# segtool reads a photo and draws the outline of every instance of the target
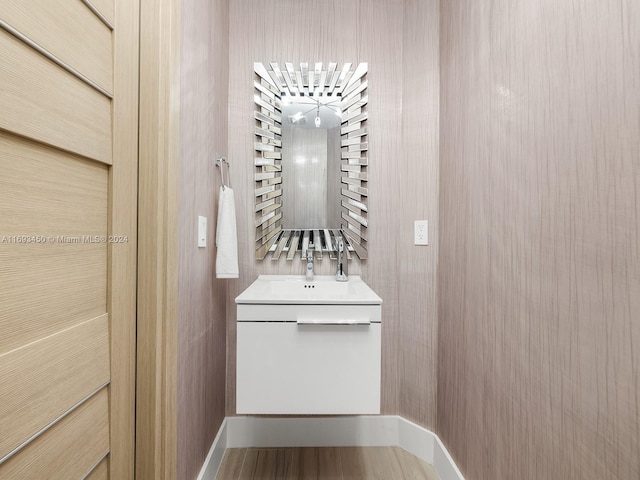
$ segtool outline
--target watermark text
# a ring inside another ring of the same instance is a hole
[[[4,235],[0,234],[0,245],[12,244],[19,245],[58,244],[115,244],[128,243],[129,239],[127,235],[29,235],[25,234],[15,235]]]

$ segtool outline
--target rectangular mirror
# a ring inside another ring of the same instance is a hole
[[[302,62],[298,67],[288,62],[283,65],[254,63],[255,136],[256,258],[263,259],[270,253],[275,261],[284,253],[289,260],[298,252],[304,256],[311,247],[320,259],[325,252],[331,257],[335,254],[336,237],[343,237],[352,250],[362,259],[366,258],[368,200],[367,113],[367,63],[361,63],[353,70],[350,63],[340,67],[336,63],[310,65]]]

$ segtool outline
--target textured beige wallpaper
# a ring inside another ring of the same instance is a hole
[[[252,65],[254,61],[369,62],[370,196],[369,261],[350,265],[350,274],[360,274],[383,299],[383,373],[382,406],[384,413],[398,414],[404,406],[409,416],[432,428],[435,424],[436,366],[436,305],[435,298],[438,142],[437,119],[437,44],[418,44],[413,41],[437,38],[437,1],[307,0],[230,1],[229,155],[237,202],[240,266],[240,280],[230,282],[227,305],[228,330],[227,361],[227,414],[235,415],[235,297],[262,273],[304,273],[304,266],[298,261],[255,261],[253,198],[253,114]],[[413,243],[413,219],[432,219],[432,246],[416,248]],[[409,96],[413,119],[409,126],[403,127],[403,86],[417,87]],[[326,259],[316,265],[316,273],[333,274],[335,265]],[[423,76],[424,86],[412,78],[405,79],[405,68],[407,77]],[[405,41],[411,43],[407,49],[407,60],[403,58]],[[427,114],[427,118],[416,118],[418,109]]]
[[[555,0],[462,0],[441,2],[441,145],[439,296],[438,432],[468,479],[637,480],[640,475],[640,3],[635,0],[603,1]]]
[[[190,480],[196,478],[224,417],[225,387],[226,304],[225,283],[214,279],[215,248],[213,247],[220,175],[214,164],[215,154],[226,154],[227,141],[228,39],[228,8],[226,0],[182,0],[181,28],[181,149],[179,187],[179,299],[178,368],[178,480]],[[203,249],[197,247],[197,219],[199,215],[208,217],[208,247]]]
[[[393,199],[392,207],[401,220],[395,232],[398,244],[397,261],[398,268],[396,289],[398,294],[400,335],[399,339],[400,373],[399,409],[400,415],[435,431],[435,420],[437,344],[437,291],[436,287],[438,244],[439,118],[439,4],[438,0],[405,0],[404,5],[403,40],[402,117],[402,157],[397,159],[396,168],[402,171],[398,193],[387,192]],[[413,221],[426,218],[429,222],[429,246],[414,246]]]

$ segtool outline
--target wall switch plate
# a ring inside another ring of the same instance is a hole
[[[207,233],[207,217],[199,216],[198,219],[198,237],[197,246],[200,248],[206,247]]]
[[[416,220],[414,223],[414,245],[428,245],[428,220]]]

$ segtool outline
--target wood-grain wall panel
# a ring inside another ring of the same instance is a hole
[[[8,25],[49,52],[63,62],[99,85],[109,93],[113,92],[113,59],[111,31],[103,22],[80,1],[52,0],[0,0],[3,19]]]
[[[0,325],[0,438],[0,461],[5,462],[1,478],[82,478],[105,456],[111,440],[113,448],[99,471],[119,479],[134,478],[136,295],[136,210],[138,151],[139,0],[119,2],[117,12],[112,0],[97,0],[97,10],[90,1],[0,0],[0,171]],[[89,412],[83,426],[63,427],[86,408],[78,403],[109,382],[108,386],[99,397],[103,399],[100,413]],[[93,445],[89,433],[99,427],[101,447],[96,455],[86,453]],[[163,405],[170,404],[170,396],[163,396]],[[169,434],[163,443],[171,450]],[[114,244],[106,234],[118,235]],[[118,29],[112,28],[117,15]]]
[[[101,315],[106,311],[106,300],[107,288],[105,277],[107,258],[107,245],[58,244],[49,246],[31,245],[0,245],[0,271],[4,279],[0,287],[0,321],[2,325],[2,335],[0,339],[0,355],[26,343],[49,335],[83,320]]]
[[[439,298],[438,433],[468,479],[631,480],[640,478],[640,171],[640,115],[640,4],[634,0],[592,2],[577,0],[509,1],[467,0],[442,3],[441,162]]]
[[[108,458],[104,458],[91,472],[84,480],[109,480],[109,467]]]
[[[126,237],[126,243],[113,243],[109,245],[107,270],[111,282],[108,292],[107,307],[110,317],[110,333],[111,351],[118,353],[111,356],[111,377],[109,386],[110,414],[110,453],[108,457],[108,467],[100,468],[95,475],[103,471],[114,479],[133,480],[135,475],[135,444],[136,356],[138,257],[138,230],[139,224],[138,207],[139,159],[140,57],[141,26],[140,0],[130,0],[118,3],[113,37],[114,47],[114,99],[112,103],[113,127],[113,164],[109,170],[109,230],[111,234]],[[109,5],[113,8],[113,1],[109,0]]]
[[[0,466],[0,478],[9,479],[32,479],[63,480],[83,478],[109,451],[109,431],[108,427],[109,411],[109,401],[106,387],[69,414]]]
[[[109,380],[109,354],[108,317],[106,314],[0,356],[0,378],[4,379],[0,386],[0,430],[4,433],[0,438],[0,458],[6,455],[99,388]]]
[[[107,242],[100,237],[107,237],[108,170],[104,165],[67,155],[57,150],[34,143],[6,133],[0,132],[0,213],[3,228],[0,237],[0,270],[3,280],[0,284],[0,322],[3,326],[3,333],[0,337],[0,353],[47,336],[82,320],[96,317],[106,312],[107,283],[104,276],[107,268]],[[85,243],[87,236],[97,243]]]
[[[107,230],[108,169],[105,165],[85,160],[10,134],[0,131],[0,168],[3,174],[0,180],[2,187],[0,191],[0,218],[2,218],[2,233],[7,234],[26,234],[43,235],[68,234],[105,235]]]
[[[135,471],[135,478],[172,479],[176,477],[178,448],[177,442],[178,346],[178,265],[180,261],[178,250],[178,186],[180,155],[179,119],[180,111],[180,0],[153,0],[140,3],[140,60],[139,79],[140,83],[138,143],[139,147],[138,241],[137,274],[138,278],[137,303],[136,348]],[[119,22],[124,21],[122,8],[119,2],[117,11]]]
[[[0,30],[0,83],[2,87],[0,91],[0,128],[109,164],[111,163],[112,144],[111,125],[111,104],[109,99],[82,81],[73,76],[4,30]]]

